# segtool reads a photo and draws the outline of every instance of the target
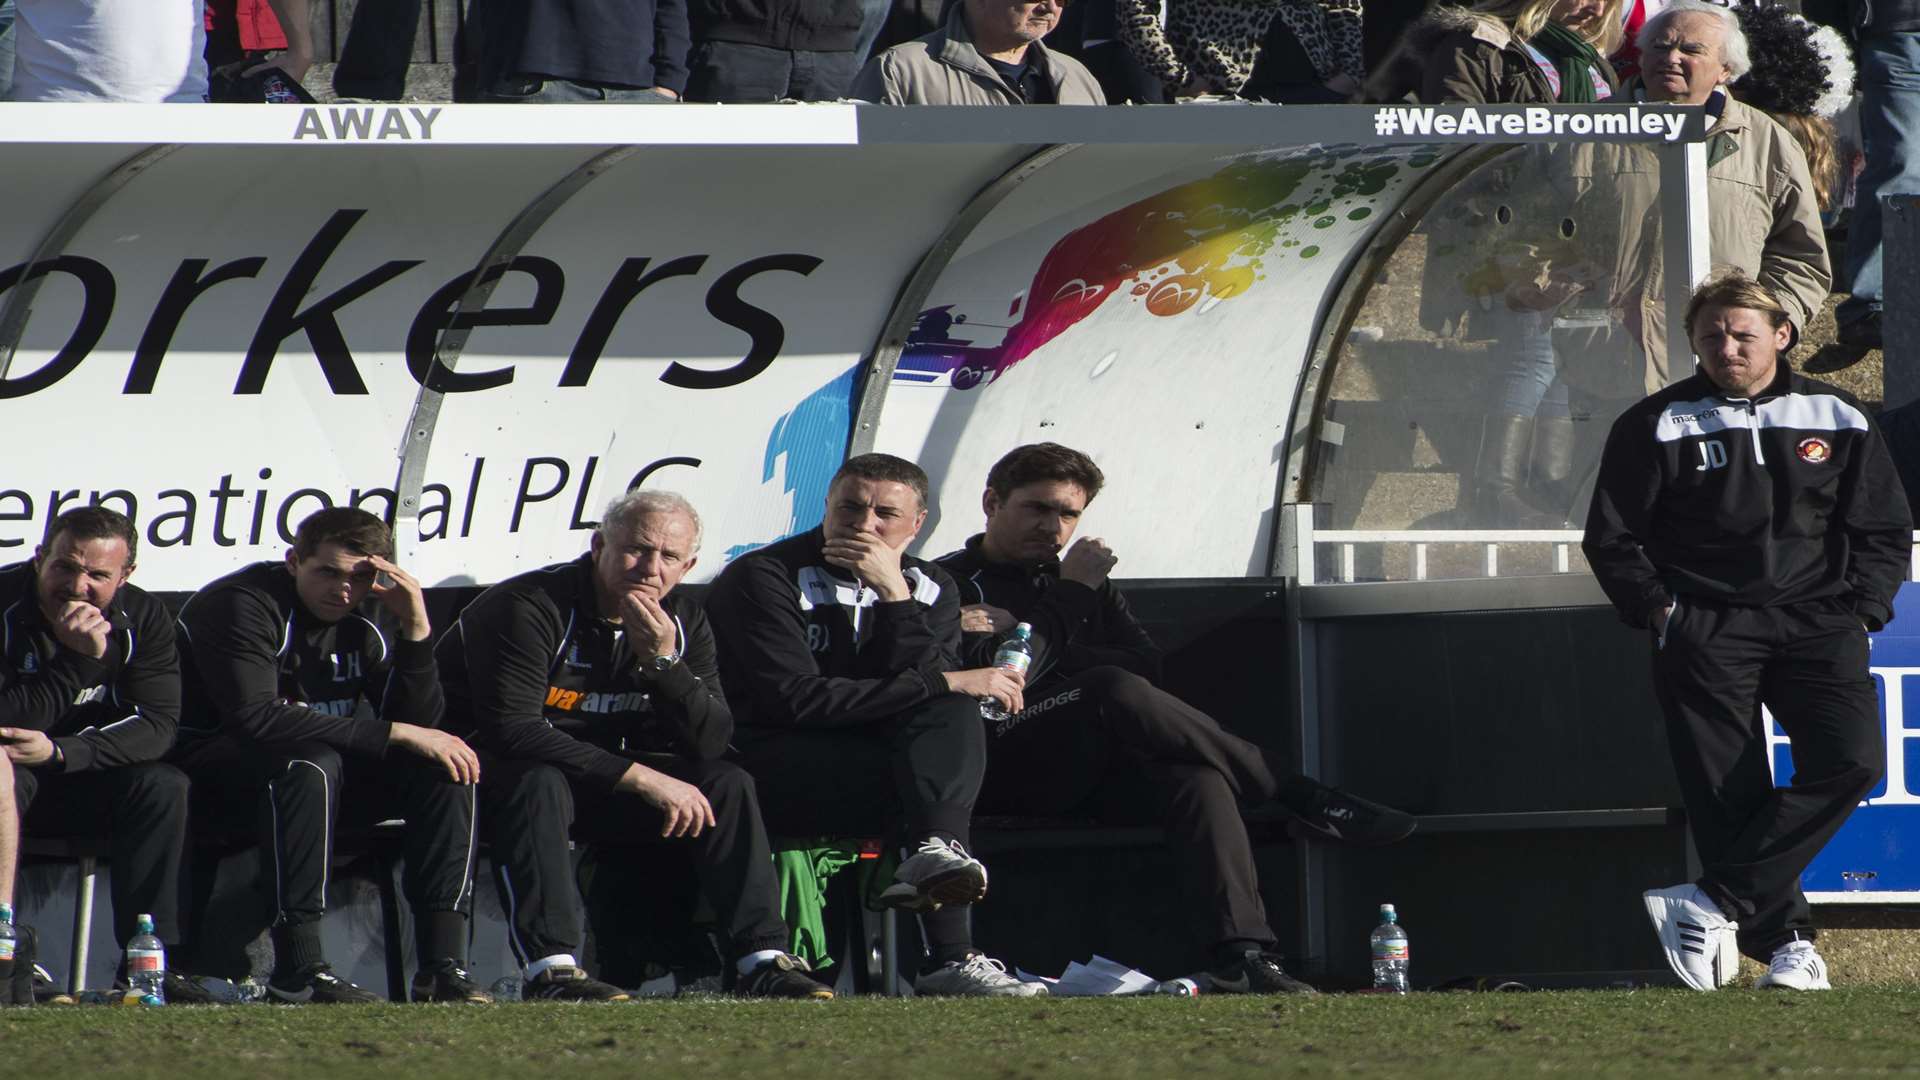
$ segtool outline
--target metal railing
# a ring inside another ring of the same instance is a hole
[[[1286,507],[1291,533],[1289,569],[1302,585],[1348,584],[1356,582],[1358,555],[1363,550],[1381,550],[1403,545],[1408,549],[1409,574],[1392,580],[1438,581],[1430,575],[1431,551],[1437,545],[1467,546],[1480,549],[1476,561],[1484,578],[1500,578],[1501,547],[1517,545],[1548,549],[1552,574],[1585,573],[1584,561],[1576,568],[1572,557],[1584,535],[1580,529],[1316,529],[1312,523],[1312,505],[1296,504]],[[1908,581],[1920,581],[1920,531],[1914,531]],[[1335,552],[1331,575],[1322,574],[1320,554],[1329,548]],[[1449,575],[1444,580],[1471,580],[1457,575]]]

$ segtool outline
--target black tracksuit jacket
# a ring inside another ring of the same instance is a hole
[[[105,613],[112,627],[106,656],[96,660],[60,646],[39,609],[31,561],[0,568],[0,683],[0,726],[27,728],[48,734],[64,756],[63,772],[82,772],[157,760],[170,749],[176,736],[181,694],[173,621],[161,602],[130,583],[119,586]]]
[[[822,560],[823,532],[817,528],[749,553],[729,565],[715,581],[705,601],[727,666],[733,711],[742,728],[856,726],[883,721],[933,697],[950,692],[942,674],[959,668],[959,597],[950,577],[930,562],[903,556],[902,570],[913,595],[898,602],[879,602],[876,593]]]
[[[333,624],[315,618],[298,598],[293,577],[283,562],[258,562],[218,579],[196,591],[179,613],[187,707],[181,733],[183,742],[223,733],[251,744],[318,742],[346,753],[378,757],[385,753],[393,722],[440,727],[445,707],[430,641],[402,641],[393,620],[371,603]]]
[[[1737,606],[1768,607],[1826,598],[1847,597],[1862,620],[1876,631],[1892,618],[1892,596],[1907,576],[1914,527],[1906,498],[1880,430],[1853,398],[1832,386],[1792,373],[1782,359],[1780,375],[1753,399],[1728,397],[1703,374],[1696,374],[1634,405],[1614,423],[1608,438],[1582,546],[1592,570],[1625,623],[1642,628],[1677,595]]]
[[[661,603],[678,625],[680,662],[664,673],[651,673],[627,648],[621,628],[598,615],[590,554],[523,574],[489,588],[468,606],[438,648],[456,727],[471,728],[475,745],[502,756],[550,763],[570,777],[611,791],[633,762],[632,753],[670,753],[705,759],[721,757],[732,735],[733,720],[721,685],[713,636],[701,607],[671,592]]]
[[[962,605],[981,603],[1004,609],[1032,626],[1032,658],[1025,682],[1031,687],[1050,677],[1068,677],[1098,666],[1116,666],[1159,684],[1164,656],[1131,612],[1124,596],[1110,579],[1096,589],[1062,579],[1057,558],[1032,567],[989,561],[981,552],[982,535],[975,534],[962,549],[940,557],[935,564],[950,573],[959,587]],[[986,633],[965,633],[962,645],[962,667],[990,666],[1002,636]]]

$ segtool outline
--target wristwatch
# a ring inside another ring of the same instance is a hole
[[[655,656],[646,661],[646,669],[656,675],[663,674],[667,672],[680,662],[681,657],[677,652],[665,655]]]

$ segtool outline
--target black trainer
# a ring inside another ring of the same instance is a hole
[[[33,991],[34,978],[37,967],[37,936],[31,927],[15,924],[16,940],[13,963],[5,979],[0,979],[0,1006],[13,1005],[30,1006],[36,1003]]]
[[[1325,838],[1361,846],[1383,845],[1404,839],[1416,830],[1417,822],[1411,815],[1331,787],[1321,786],[1304,809],[1288,807],[1302,825]]]
[[[630,1000],[631,995],[618,987],[592,978],[577,966],[555,965],[547,968],[523,985],[523,1000],[539,1000],[577,1002],[622,1002]]]
[[[1862,350],[1883,349],[1882,312],[1874,311],[1866,315],[1837,326],[1836,340],[1842,346]]]
[[[758,966],[741,978],[735,989],[736,995],[744,997],[808,999],[820,1000],[831,999],[835,996],[832,990],[812,978],[810,966],[801,958],[783,953]]]
[[[1289,975],[1282,969],[1279,956],[1256,949],[1249,949],[1209,972],[1210,990],[1214,992],[1271,994],[1278,993],[1316,994],[1315,988]]]
[[[303,968],[284,978],[277,973],[266,985],[268,1001],[292,1004],[370,1004],[385,1001],[383,997],[340,978],[333,973],[329,965],[323,963]]]
[[[196,977],[180,971],[168,970],[163,975],[163,987],[166,1003],[170,1005],[210,1005],[220,1003],[219,999],[202,985]]]
[[[492,994],[478,985],[467,972],[452,961],[443,961],[416,973],[411,986],[411,1000],[417,1003],[444,1003],[491,1004],[495,1000]]]

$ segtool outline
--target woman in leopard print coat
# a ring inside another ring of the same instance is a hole
[[[1170,94],[1187,97],[1207,93],[1238,95],[1249,81],[1276,20],[1296,39],[1313,66],[1312,77],[1297,81],[1321,83],[1339,99],[1356,89],[1366,74],[1362,51],[1362,0],[1167,0],[1167,27],[1161,31],[1159,0],[1116,0],[1120,36],[1140,63],[1166,83]]]

